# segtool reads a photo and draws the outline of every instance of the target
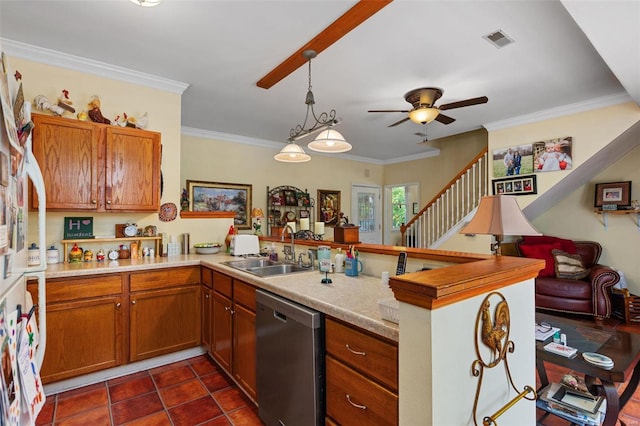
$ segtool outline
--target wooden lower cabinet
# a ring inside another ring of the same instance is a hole
[[[212,318],[213,322],[212,329],[212,342],[210,348],[211,355],[217,361],[220,366],[231,373],[232,328],[232,300],[214,290],[212,298]]]
[[[233,345],[233,376],[254,401],[257,399],[256,368],[257,361],[255,327],[256,318],[255,303],[255,287],[249,285],[238,280],[234,280],[234,322]],[[253,299],[253,307],[242,305],[242,299],[237,296],[243,292]]]
[[[197,346],[201,343],[201,302],[200,267],[182,267],[153,271],[130,273],[130,361],[137,361]]]
[[[210,347],[210,353],[222,368],[226,370],[253,400],[257,400],[256,383],[256,350],[255,327],[255,287],[242,281],[214,271],[213,276],[212,317],[212,341]]]
[[[116,275],[81,278],[57,279],[48,280],[46,288],[47,304],[47,344],[41,374],[42,380],[45,384],[121,365],[124,361],[124,343],[125,339],[124,316],[126,308],[123,302],[122,290],[123,286],[121,276]],[[29,283],[28,288],[34,299],[34,303],[38,304],[37,285]]]
[[[137,361],[185,349],[199,345],[200,341],[200,294],[201,290],[199,285],[193,285],[168,289],[137,292],[131,294],[130,319],[130,361]]]
[[[46,285],[47,311],[47,343],[41,374],[43,383],[50,383],[118,366],[124,364],[200,345],[201,341],[201,288],[199,267],[180,267],[149,271],[48,279]],[[37,305],[38,301],[37,283],[29,282],[27,287]]]
[[[354,425],[397,425],[399,413],[398,400],[398,348],[397,343],[386,340],[358,328],[327,317],[325,321],[326,357],[326,406],[327,424]]]

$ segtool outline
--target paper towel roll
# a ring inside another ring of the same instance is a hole
[[[315,234],[320,235],[324,235],[325,231],[325,223],[323,222],[315,222],[314,231]]]
[[[301,218],[300,221],[300,230],[308,230],[310,229],[310,225],[309,218]]]

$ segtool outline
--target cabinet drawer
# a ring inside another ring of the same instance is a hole
[[[130,274],[130,290],[132,292],[152,289],[156,289],[200,283],[200,267],[181,267],[134,273]]]
[[[80,278],[50,279],[46,280],[46,292],[47,304],[68,301],[73,301],[81,299],[112,295],[117,295],[123,292],[122,278],[121,274],[113,274],[102,276],[87,276]],[[37,283],[29,283],[28,288],[34,299],[34,303],[38,303],[37,299],[38,291]]]
[[[326,323],[326,351],[349,366],[387,386],[395,392],[398,388],[398,349],[397,344],[391,344],[351,327],[346,326],[334,320],[327,318]]]
[[[231,299],[232,297],[232,278],[224,274],[214,271],[213,272],[213,289]]]
[[[201,283],[205,285],[207,287],[211,289],[213,288],[213,272],[212,270],[205,267],[201,267]]]
[[[398,396],[390,391],[353,370],[330,356],[326,356],[326,404],[327,416],[331,417],[337,423],[345,426],[352,425],[398,425]]]
[[[242,281],[234,279],[234,302],[244,306],[250,310],[255,313],[256,309],[256,302],[255,287]]]

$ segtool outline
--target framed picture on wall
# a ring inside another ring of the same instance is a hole
[[[504,194],[505,195],[522,195],[537,194],[537,188],[536,175],[529,175],[527,176],[521,176],[508,178],[496,179],[492,180],[493,192],[494,195]]]
[[[599,183],[595,185],[595,199],[594,206],[601,208],[606,205],[615,205],[618,207],[625,207],[630,206],[631,202],[630,198],[631,194],[631,181],[624,181],[622,182]]]
[[[340,210],[340,191],[326,190],[318,190],[318,221],[322,221],[328,226],[334,226],[338,225]]]
[[[252,189],[252,185],[247,184],[222,183],[199,181],[195,181],[187,180],[187,187],[189,195],[190,210],[194,212],[235,212],[234,225],[239,229],[251,229],[251,221],[249,216],[251,209]]]

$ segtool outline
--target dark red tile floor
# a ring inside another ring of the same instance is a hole
[[[204,425],[209,426],[231,425],[236,426],[256,426],[263,425],[257,415],[257,409],[219,367],[206,354],[194,358],[77,389],[48,397],[45,405],[37,420],[37,425],[66,426],[82,425],[101,426],[105,425],[186,426]],[[640,426],[640,386],[619,416],[619,425]],[[557,381],[569,370],[547,363],[549,381]],[[546,426],[565,426],[569,423],[550,414],[538,424]],[[607,325],[631,332],[640,333],[640,326],[628,326],[612,320]],[[538,420],[545,414],[538,409]]]
[[[37,420],[36,425],[68,426],[81,425],[101,426],[105,425],[184,426],[220,426],[224,425],[243,426],[262,425],[255,406],[207,355],[197,357],[62,393],[48,397],[45,405]]]

